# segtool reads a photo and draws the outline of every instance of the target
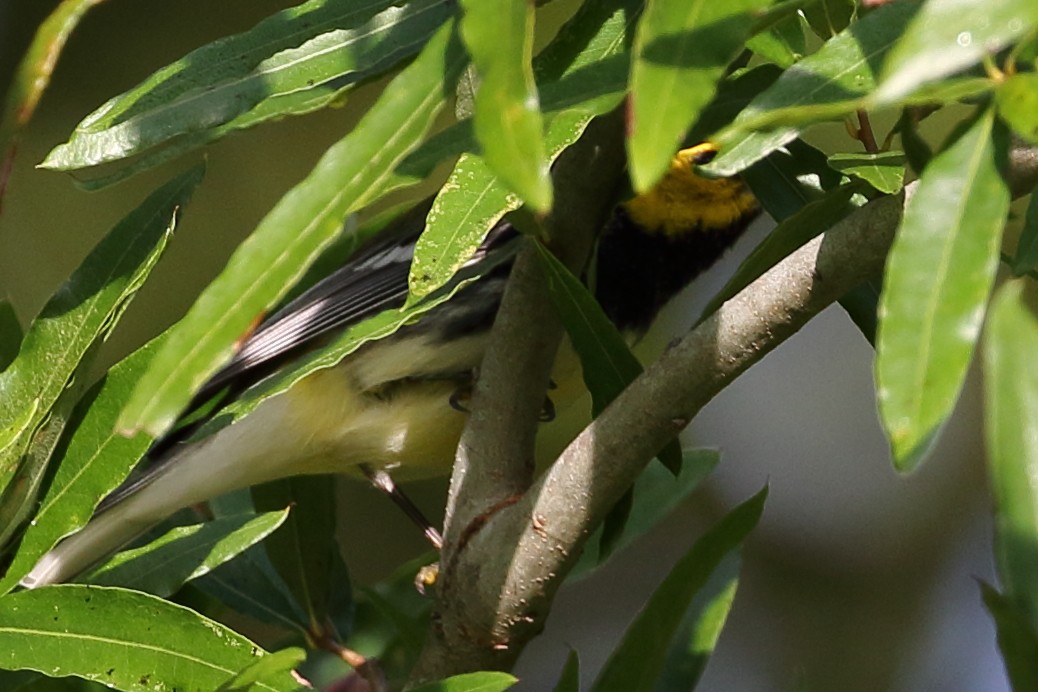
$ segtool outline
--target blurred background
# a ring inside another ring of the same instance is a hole
[[[620,553],[595,576],[561,592],[546,632],[528,648],[518,670],[524,690],[551,689],[571,647],[580,652],[585,680],[590,680],[646,597],[701,533],[729,509],[769,483],[770,494],[762,522],[745,548],[742,578],[732,614],[700,688],[708,691],[795,690],[892,690],[995,691],[1008,689],[991,621],[982,606],[977,580],[994,581],[988,496],[985,484],[976,377],[931,458],[911,477],[895,474],[875,414],[871,348],[838,306],[826,312],[718,397],[691,425],[687,443],[721,448],[722,462],[706,486],[645,540]],[[81,192],[69,176],[33,168],[88,112],[190,50],[226,34],[242,31],[289,3],[260,0],[137,2],[111,0],[93,9],[69,41],[51,85],[22,140],[0,216],[0,296],[7,295],[25,325],[100,237],[155,187],[199,158],[197,154],[100,192]],[[120,358],[178,318],[277,199],[304,176],[326,147],[350,130],[354,108],[328,110],[229,137],[208,148],[208,176],[184,216],[171,246],[105,348],[105,364]],[[425,551],[421,538],[390,504],[365,487],[344,483],[342,541],[357,581],[376,581],[402,560]],[[0,0],[0,86],[4,89],[36,26],[57,3],[37,0]],[[743,255],[772,225],[764,220],[670,312],[670,329],[685,328]],[[413,489],[432,514],[442,500],[444,483],[434,481]],[[564,15],[566,3],[552,3],[547,9]]]

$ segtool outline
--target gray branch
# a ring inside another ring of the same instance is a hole
[[[878,198],[855,212],[772,268],[667,350],[570,444],[552,467],[523,493],[463,528],[466,539],[445,555],[436,612],[426,645],[412,678],[416,681],[436,679],[467,671],[511,668],[526,643],[542,629],[553,598],[588,537],[659,449],[688,423],[699,410],[735,378],[799,330],[808,321],[862,281],[880,274],[907,198],[915,191],[912,183],[901,196]],[[1038,169],[1038,159],[1033,151],[1012,156],[1011,186],[1017,193],[1030,189]]]

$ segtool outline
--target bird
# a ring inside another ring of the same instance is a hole
[[[104,499],[86,525],[43,555],[20,583],[30,588],[72,580],[175,512],[237,489],[293,475],[327,473],[365,474],[377,484],[390,477],[405,480],[449,473],[467,413],[458,393],[470,386],[479,366],[515,253],[518,231],[505,220],[493,227],[466,266],[485,270],[478,279],[391,336],[366,344],[333,367],[312,372],[283,393],[262,401],[249,415],[201,440],[190,439],[198,423],[181,428],[151,447],[147,468]],[[643,335],[665,304],[722,256],[761,211],[756,198],[740,178],[704,178],[695,169],[714,158],[718,148],[707,142],[678,151],[658,185],[617,205],[599,237],[592,262],[593,293],[610,321],[627,336]],[[408,295],[408,272],[429,203],[425,202],[348,259],[345,264],[270,316],[243,340],[233,358],[201,387],[193,403],[217,399],[216,408],[308,350],[318,348],[344,329],[382,311],[402,307]],[[545,419],[577,399],[582,390],[573,354],[557,358]]]

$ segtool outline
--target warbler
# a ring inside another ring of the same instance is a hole
[[[71,579],[178,510],[240,488],[298,474],[390,471],[395,477],[410,478],[448,473],[466,416],[458,395],[478,369],[511,265],[517,231],[502,221],[489,234],[468,264],[493,266],[447,301],[389,337],[365,345],[333,367],[314,372],[280,395],[264,400],[251,414],[199,441],[166,440],[153,447],[151,467],[106,498],[88,524],[42,557],[21,583],[30,588]],[[707,143],[678,152],[658,186],[617,206],[599,238],[593,261],[594,293],[609,319],[628,335],[643,334],[666,303],[721,256],[759,212],[758,204],[746,185],[736,178],[706,179],[693,170],[713,157],[717,149]],[[407,276],[421,224],[409,220],[356,253],[346,264],[267,319],[241,345],[234,358],[202,387],[198,401],[225,387],[238,392],[339,331],[381,311],[402,306],[408,293]],[[581,393],[572,376],[574,357],[559,355],[553,380],[570,383],[549,392],[553,408],[562,409]]]

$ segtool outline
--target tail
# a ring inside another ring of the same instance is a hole
[[[65,539],[42,557],[20,583],[23,587],[34,588],[70,580],[97,564],[177,511],[239,488],[270,480],[286,473],[271,463],[283,460],[288,451],[281,445],[271,442],[269,431],[279,429],[269,418],[281,413],[276,403],[280,396],[267,401],[248,418],[202,441],[184,447],[158,463],[142,477],[115,491],[83,529]]]

